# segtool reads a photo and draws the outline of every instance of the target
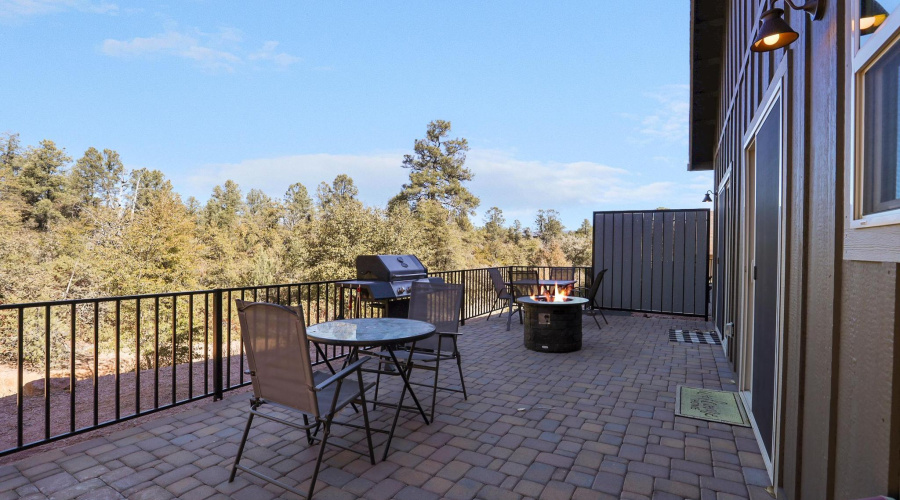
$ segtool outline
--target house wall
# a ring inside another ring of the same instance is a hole
[[[726,260],[726,276],[716,276],[715,287],[725,287],[726,313],[720,324],[732,322],[740,326],[738,285],[745,271],[737,263],[741,229],[740,198],[745,136],[776,76],[784,73],[785,126],[785,205],[782,373],[779,449],[776,459],[776,481],[789,499],[849,499],[884,494],[900,496],[900,323],[897,319],[900,290],[897,263],[861,259],[859,254],[845,251],[845,193],[847,76],[845,47],[848,1],[828,0],[823,20],[812,21],[806,14],[787,8],[786,18],[801,37],[788,48],[760,55],[748,51],[766,2],[758,0],[729,1],[722,54],[719,113],[715,165],[717,187],[728,176],[732,185],[726,199],[730,209],[725,233],[715,237],[732,239],[731,252],[716,257]],[[738,327],[730,355],[737,369],[741,356],[741,332]]]

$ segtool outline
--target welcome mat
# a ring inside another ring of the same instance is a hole
[[[739,396],[736,392],[703,389],[683,386],[678,386],[676,392],[676,415],[691,418],[747,427],[750,427],[750,422]]]
[[[718,345],[722,345],[721,339],[719,337],[717,332],[713,331],[707,331],[684,329],[669,329],[669,342],[694,343]]]

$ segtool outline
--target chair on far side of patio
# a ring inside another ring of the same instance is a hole
[[[489,321],[492,313],[498,302],[505,301],[508,309],[508,315],[512,315],[513,302],[513,298],[508,289],[500,271],[498,268],[489,268],[488,271],[490,277],[496,294],[497,295],[486,320]],[[498,312],[498,317],[502,316],[503,306],[501,306],[500,314]]]
[[[587,308],[586,306],[585,312],[593,318],[599,329],[601,328],[598,320],[596,319],[595,312],[599,312],[607,325],[608,322],[597,301],[597,294],[601,285],[607,269],[603,269],[597,273],[589,288],[581,287],[576,288],[576,292],[582,292],[584,298],[588,299]]]
[[[467,396],[461,362],[461,358],[458,348],[457,339],[460,335],[459,328],[463,295],[463,286],[458,284],[418,282],[413,282],[411,287],[408,319],[423,321],[435,325],[435,335],[415,343],[411,364],[403,367],[407,370],[407,379],[413,370],[425,370],[434,372],[433,380],[428,384],[409,381],[413,385],[425,386],[432,389],[431,419],[434,419],[437,391],[461,392],[466,400]],[[456,360],[461,387],[438,386],[438,376],[442,361],[450,362]],[[377,353],[381,363],[386,364],[392,359],[389,353]],[[381,374],[379,373],[376,383],[375,400],[377,397]],[[413,344],[406,344],[403,348],[408,354]],[[398,356],[404,366],[408,358],[404,356]]]
[[[541,292],[538,271],[530,268],[512,268],[509,273],[510,287],[514,302],[517,298],[539,295]],[[521,304],[515,303],[521,324],[523,323]],[[507,319],[507,331],[511,329],[511,313]]]
[[[549,280],[575,280],[575,267],[551,267],[549,273]]]
[[[301,496],[312,497],[326,445],[330,436],[332,423],[365,429],[368,453],[335,443],[331,445],[368,456],[374,466],[375,461],[364,392],[374,384],[364,384],[361,367],[369,358],[354,361],[333,375],[312,370],[309,347],[301,307],[291,308],[275,304],[246,302],[236,299],[242,336],[249,366],[253,390],[248,418],[229,479],[231,483],[239,469]],[[302,492],[257,470],[239,464],[255,416],[277,422],[304,431],[309,445],[321,441],[308,492]],[[335,414],[355,401],[361,402],[364,426],[334,421]],[[302,414],[303,424],[258,410],[266,403],[282,413],[286,410]],[[321,426],[322,436],[317,435]]]

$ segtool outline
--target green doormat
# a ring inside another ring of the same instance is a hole
[[[702,389],[683,386],[678,386],[676,393],[676,415],[691,418],[742,426],[750,428],[750,423],[738,394],[734,392]]]

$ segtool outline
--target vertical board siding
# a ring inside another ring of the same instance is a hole
[[[674,222],[674,263],[684,262],[685,256],[685,246],[684,242],[685,238],[684,230],[685,226],[685,213],[676,213]],[[685,313],[684,300],[685,279],[686,279],[684,266],[679,269],[675,266],[673,278],[673,302],[672,311],[678,313]],[[691,277],[686,278],[691,280]]]
[[[612,288],[611,305],[615,308],[622,308],[622,282],[624,278],[623,268],[624,270],[624,249],[622,244],[617,245],[613,244],[613,274],[616,278],[609,281]],[[618,240],[624,242],[623,236],[622,221],[624,214],[620,213],[612,214],[614,241]]]
[[[643,241],[643,215],[640,213],[631,213],[632,229],[632,243],[631,247],[633,252],[631,282],[631,301],[628,308],[633,309],[638,308],[642,300]]]
[[[633,214],[625,212],[622,216],[622,239],[623,243],[621,280],[621,308],[630,310],[632,301],[632,263],[633,259],[632,255],[634,251],[633,246]]]
[[[666,210],[627,212],[594,212],[594,232],[593,263],[594,273],[608,269],[598,296],[598,302],[603,308],[700,316],[708,316],[706,294],[709,277],[709,232],[710,212],[706,209],[690,210]]]

